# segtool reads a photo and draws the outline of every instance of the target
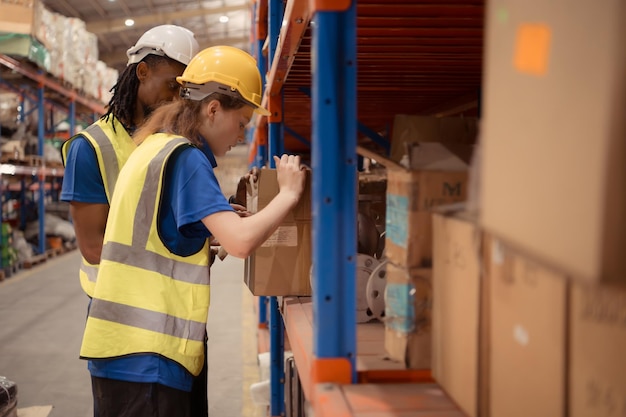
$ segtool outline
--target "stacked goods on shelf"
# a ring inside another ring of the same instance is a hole
[[[434,379],[469,417],[577,416],[603,417],[623,414],[626,409],[626,361],[622,358],[626,344],[626,289],[613,286],[591,285],[574,281],[564,271],[552,268],[506,244],[481,228],[474,217],[464,212],[442,212],[434,214],[433,310],[432,314],[433,354],[432,371]]]
[[[10,277],[17,266],[18,262],[18,255],[13,244],[13,230],[10,224],[5,222],[1,224],[0,237],[0,253],[1,251],[0,267],[3,271],[5,277]]]
[[[413,267],[430,267],[432,260],[432,228],[431,211],[434,207],[465,201],[467,196],[467,171],[477,133],[475,119],[457,117],[441,118],[422,116],[397,115],[394,120],[394,125],[391,142],[391,160],[397,163],[389,165],[387,172],[386,255],[390,260],[398,265]]]
[[[498,240],[486,233],[485,270],[484,280],[488,283],[487,299],[488,311],[485,317],[489,335],[487,339],[488,360],[481,364],[482,371],[487,373],[489,384],[488,414],[494,416],[566,416],[566,377],[567,371],[566,354],[567,350],[568,282],[564,273],[550,268],[504,245]]]
[[[626,56],[621,40],[626,36],[626,4],[613,0],[599,6],[591,0],[574,0],[565,15],[559,6],[537,0],[513,2],[496,0],[489,6],[488,21],[486,84],[481,135],[480,166],[471,169],[480,190],[474,215],[435,215],[433,286],[433,378],[469,416],[494,417],[606,417],[626,414],[626,262],[622,253],[626,244],[626,153],[624,137],[626,123],[621,114],[626,98],[625,82]],[[457,282],[453,285],[449,271],[458,265]]]
[[[76,18],[69,18],[49,11],[39,3],[37,4],[41,20],[41,29],[37,31],[37,35],[50,53],[50,73],[60,79],[69,82],[73,87],[94,97],[98,98],[98,78],[93,76],[98,57],[97,35],[87,32],[84,21]]]
[[[46,71],[50,71],[50,54],[43,44],[36,39],[29,35],[18,33],[8,32],[10,33],[0,32],[0,53],[7,55],[14,56],[24,57]],[[2,6],[0,3],[0,11],[2,10]]]
[[[626,258],[623,253],[626,243],[626,120],[623,115],[626,98],[626,49],[622,46],[626,35],[626,4],[619,0],[608,0],[600,7],[592,0],[574,0],[565,15],[557,5],[539,0],[510,2],[499,0],[490,4],[488,20],[486,83],[484,98],[484,118],[481,124],[482,182],[480,223],[486,229],[512,246],[565,272],[576,279],[591,283],[626,283]],[[506,10],[507,20],[500,19],[502,10]]]
[[[405,364],[406,368],[417,369],[431,369],[431,319],[432,297],[431,269],[419,268],[409,268],[388,263],[386,273],[386,284],[384,296],[385,302],[385,349],[390,358]]]
[[[49,73],[82,92],[105,103],[110,99],[109,89],[116,83],[118,75],[117,70],[108,67],[98,59],[97,36],[86,31],[85,22],[75,18],[69,18],[47,10],[40,1],[10,2],[0,1],[0,21],[2,29],[0,33],[0,53],[27,58]]]
[[[570,417],[594,417],[626,415],[626,366],[624,356],[626,349],[626,290],[622,288],[594,286],[572,283],[568,301],[569,307],[568,328],[569,340],[568,356],[569,379],[567,387],[569,402]]]
[[[482,384],[478,358],[483,344],[479,330],[482,316],[481,309],[484,305],[484,297],[481,288],[481,258],[482,236],[472,217],[441,209],[433,215],[433,261],[432,282],[433,286],[432,319],[432,375],[436,381],[469,417],[481,416],[479,406]]]
[[[0,125],[3,130],[8,129],[13,129],[17,128],[18,124],[18,110],[20,107],[20,101],[21,99],[19,95],[12,92],[8,92],[0,91],[0,102],[3,104],[0,107]]]
[[[380,261],[384,250],[385,211],[386,185],[386,173],[383,167],[358,173],[357,242],[356,277],[356,323],[364,323],[383,318],[384,314],[384,287],[386,283],[386,265]]]
[[[434,214],[433,317],[433,378],[469,417],[484,416],[563,416],[566,404],[566,370],[568,299],[567,281],[564,274],[535,261],[506,246],[480,228],[474,215],[451,209]]]
[[[385,348],[391,359],[404,363],[407,368],[418,369],[431,369],[431,314],[433,294],[432,289],[431,268],[433,260],[432,237],[432,212],[436,207],[465,201],[467,194],[467,169],[476,130],[466,128],[475,125],[475,120],[458,118],[441,119],[428,117],[399,115],[396,119],[392,139],[392,158],[395,162],[387,167],[387,183],[385,253],[387,261],[387,285],[385,289]],[[453,145],[441,142],[453,142],[450,131],[458,133],[458,141]],[[458,130],[456,125],[464,127]]]
[[[399,114],[394,117],[392,132],[392,137],[390,153],[390,158],[399,163],[407,153],[407,147],[414,143],[427,142],[434,142],[443,143],[451,147],[458,148],[457,153],[465,160],[469,159],[471,147],[465,146],[464,155],[458,151],[464,148],[460,145],[474,145],[478,132],[478,120],[474,117],[439,117]]]
[[[386,214],[386,198],[387,178],[385,169],[375,169],[368,172],[358,172],[358,209],[359,215],[358,219],[357,242],[357,252],[367,254],[379,259],[381,258],[384,247],[384,237]]]

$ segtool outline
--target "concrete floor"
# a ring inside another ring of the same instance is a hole
[[[24,270],[0,283],[0,375],[16,382],[18,386],[18,408],[20,417],[86,417],[92,415],[92,404],[90,378],[85,362],[78,358],[88,299],[81,290],[78,280],[79,252],[74,251],[51,259],[28,270]],[[258,381],[255,299],[243,284],[243,261],[228,256],[224,261],[217,260],[212,269],[212,299],[208,325],[209,343],[209,404],[211,416],[231,416],[261,417],[265,415],[265,408],[254,404],[249,393],[250,385]]]

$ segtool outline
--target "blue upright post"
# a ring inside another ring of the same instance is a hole
[[[44,254],[46,250],[45,218],[45,177],[43,172],[40,172],[38,179],[39,183],[38,216],[39,222],[39,253]],[[41,84],[38,89],[38,155],[43,159],[44,153],[45,115],[44,88]]]
[[[71,99],[69,105],[69,112],[68,116],[70,128],[69,129],[69,135],[70,137],[74,135],[75,133],[76,122],[75,117],[75,100]]]
[[[265,85],[266,81],[266,72],[268,71],[267,62],[262,50],[265,39],[257,40],[257,55],[258,59],[257,63],[261,74],[263,85]],[[257,156],[256,154],[257,166],[260,167],[264,166],[267,162],[268,149],[267,144],[263,143],[257,143]],[[265,311],[265,300],[263,300],[263,308]],[[265,318],[264,322],[268,321]]]
[[[26,226],[27,209],[26,204],[26,180],[22,175],[20,182],[20,215],[19,219],[20,223],[20,230],[25,230]]]
[[[284,325],[279,309],[277,298],[272,296],[269,303],[270,347],[270,387],[271,391],[270,416],[281,416],[285,414],[284,393]],[[268,68],[271,68],[277,45],[284,11],[282,0],[268,0],[268,35],[269,39],[268,62]],[[282,154],[282,143],[283,139],[281,122],[268,122],[268,156],[270,167],[275,168],[273,156]]]
[[[313,252],[314,276],[313,280],[314,354],[318,359],[329,358],[344,358],[350,361],[352,372],[352,382],[356,381],[355,361],[356,349],[356,293],[355,286],[356,264],[356,202],[357,198],[356,111],[356,7],[354,3],[344,12],[317,11],[312,36],[312,162]]]
[[[273,60],[276,50],[284,12],[282,0],[269,0],[268,19],[269,17],[268,34],[269,39],[268,58],[268,68],[271,68]],[[270,164],[273,155],[280,155],[283,153],[282,138],[282,122],[270,122],[268,125],[268,157],[270,160]]]
[[[278,303],[277,297],[273,296],[269,298],[270,326],[270,381],[271,393],[270,416],[283,416],[285,412],[284,399],[284,326]]]
[[[266,83],[267,61],[262,50],[265,39],[260,39],[256,41],[256,47],[257,65],[260,71],[263,85]],[[259,327],[266,327],[268,324],[267,303],[268,299],[264,296],[259,296],[258,300],[259,322]],[[267,162],[267,148],[266,144],[257,143],[257,150],[255,158],[255,165],[260,168],[264,166]],[[260,6],[256,2],[255,7]]]
[[[20,124],[25,122],[26,113],[25,108],[25,94],[22,92],[20,95],[20,105],[18,117],[19,118],[18,120]]]

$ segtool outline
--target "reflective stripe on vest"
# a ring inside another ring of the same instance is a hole
[[[205,323],[190,321],[175,317],[166,314],[103,300],[98,299],[94,299],[91,304],[89,316],[125,325],[165,334],[183,339],[188,339],[201,342],[204,342],[206,327]]]
[[[90,264],[83,258],[83,262],[82,262],[80,267],[81,281],[83,278],[83,274],[86,280],[94,286],[97,278],[98,266]],[[93,296],[93,291],[88,295]]]
[[[133,165],[133,174],[142,178],[144,182],[136,182],[134,177],[124,177],[121,190],[133,194],[134,188],[128,184],[134,184],[142,191],[124,205],[120,203],[122,197],[116,196],[112,204],[111,215],[122,216],[129,207],[135,207],[132,228],[128,228],[121,218],[107,233],[102,253],[102,261],[99,279],[91,306],[80,357],[93,358],[115,357],[129,354],[150,352],[162,355],[179,363],[195,376],[202,369],[206,319],[208,311],[210,275],[208,260],[208,240],[200,251],[185,258],[170,254],[156,233],[158,209],[163,175],[167,159],[176,147],[189,143],[185,138],[168,139],[164,145],[154,141],[152,150],[146,151],[145,142],[136,161],[141,168],[135,169],[137,164]],[[155,298],[149,299],[144,297],[140,279],[145,283],[154,281],[150,289]],[[161,146],[155,157],[147,158],[156,146]],[[114,240],[125,235],[125,244]],[[145,160],[150,162],[146,166],[138,163]],[[179,314],[173,314],[172,309],[177,310]],[[171,292],[171,298],[164,294]]]
[[[122,124],[112,115],[110,121],[100,119],[67,141],[62,146],[62,159],[65,166],[70,144],[76,137],[83,136],[93,147],[97,158],[99,171],[102,178],[107,200],[111,200],[120,169],[136,146]],[[83,290],[89,297],[93,297],[97,275],[98,264],[90,264],[83,256],[79,273],[80,283]]]
[[[89,135],[96,143],[101,153],[105,170],[103,177],[103,181],[106,189],[107,198],[110,203],[119,173],[120,168],[118,164],[118,160],[116,152],[111,141],[98,124],[92,124],[81,132],[84,136]]]

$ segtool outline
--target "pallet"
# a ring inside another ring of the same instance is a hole
[[[67,251],[65,252],[77,249],[77,245],[76,241],[66,241],[63,246],[64,246],[64,250]]]
[[[66,252],[65,251],[63,247],[58,247],[60,248],[52,248],[47,250],[46,253],[47,258],[52,258],[62,254]]]
[[[18,262],[14,262],[11,266],[5,267],[2,269],[2,273],[5,279],[11,278],[11,277],[19,272],[21,268],[21,264]]]
[[[64,166],[62,162],[56,161],[45,161],[46,167],[49,168],[64,168]]]
[[[32,155],[25,155],[24,160],[26,161],[26,165],[28,166],[35,167],[40,167],[44,165],[44,160],[42,156]]]
[[[15,158],[14,156],[10,156],[3,154],[0,158],[0,163],[7,164],[17,165],[22,166],[36,167],[40,167],[44,165],[44,161],[43,157],[35,155],[27,155],[23,157],[19,158]]]
[[[48,257],[47,254],[43,254],[39,255],[36,255],[22,262],[22,265],[24,269],[29,269],[35,265],[40,264],[38,263],[46,262]]]

